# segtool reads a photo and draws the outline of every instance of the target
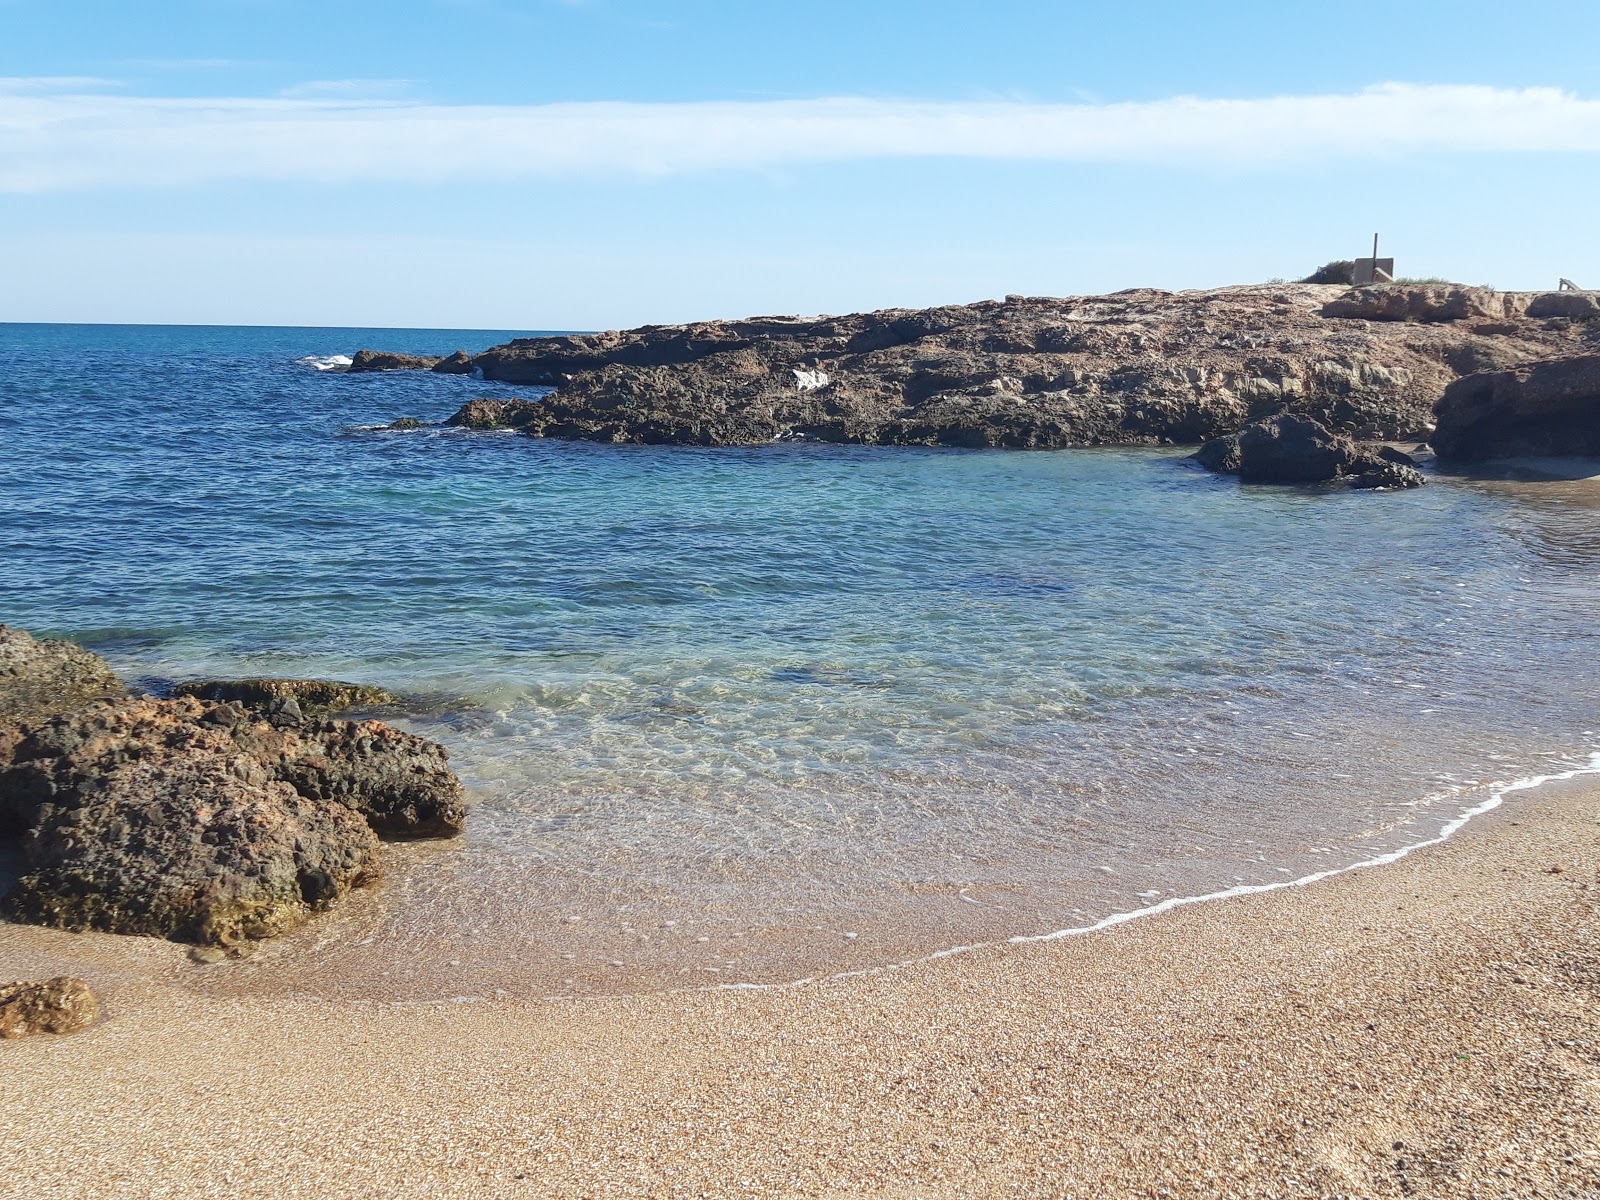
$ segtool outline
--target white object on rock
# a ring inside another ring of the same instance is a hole
[[[819,370],[813,370],[793,369],[797,382],[797,391],[804,392],[823,389],[829,385],[830,381],[828,374]]]

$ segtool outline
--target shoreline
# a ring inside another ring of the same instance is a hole
[[[107,1195],[126,1179],[165,1179],[169,1195],[418,1195],[931,1195],[1579,1195],[1600,1187],[1600,961],[1593,944],[1600,879],[1600,786],[1572,777],[1527,788],[1448,838],[1370,870],[1164,911],[1081,936],[987,946],[895,969],[793,986],[615,997],[400,1005],[305,999],[220,999],[125,976],[105,989],[107,1020],[85,1034],[9,1045],[1,1176],[32,1195]],[[31,949],[62,961],[71,935],[0,926],[0,946]]]

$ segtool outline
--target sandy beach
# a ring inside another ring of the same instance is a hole
[[[1516,794],[1443,845],[1306,887],[1189,906],[1083,937],[984,949],[887,972],[787,988],[592,1000],[420,1005],[210,998],[121,969],[99,971],[109,939],[0,926],[0,975],[84,974],[102,993],[107,1018],[88,1033],[4,1044],[0,1084],[0,1192],[9,1197],[1058,1196],[1308,1196],[1571,1197],[1600,1195],[1600,958],[1595,947],[1600,878],[1600,789],[1583,779]],[[152,962],[173,949],[151,942]]]

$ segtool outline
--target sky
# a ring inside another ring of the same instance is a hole
[[[809,314],[1150,286],[1180,289],[1304,276],[1325,261],[1367,253],[1375,231],[1400,272],[1512,288],[1552,288],[1560,276],[1600,288],[1600,244],[1592,220],[1600,162],[1600,1],[1352,0],[1336,5],[1180,0],[949,0],[385,0],[0,0],[0,320],[579,329],[771,313]]]

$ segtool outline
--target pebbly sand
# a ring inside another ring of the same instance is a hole
[[[0,925],[0,977],[82,973],[101,991],[108,1018],[86,1034],[0,1044],[0,1196],[55,1197],[1145,1196],[1595,1197],[1600,1191],[1600,790],[1590,778],[1519,793],[1442,846],[1304,887],[1189,906],[1078,938],[992,947],[892,971],[787,988],[585,1000],[413,1005],[205,996],[131,969],[99,939]]]

